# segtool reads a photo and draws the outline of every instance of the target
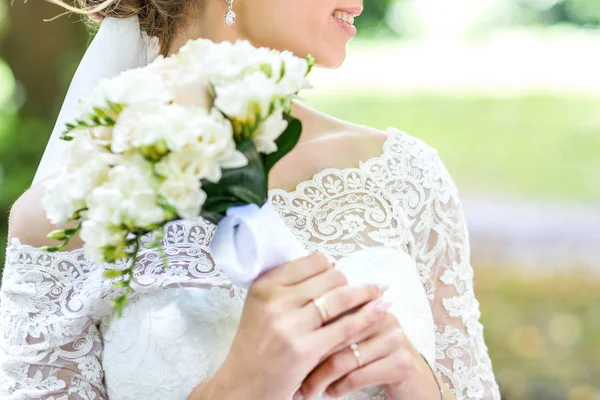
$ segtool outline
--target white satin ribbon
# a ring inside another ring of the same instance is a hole
[[[76,119],[79,100],[98,84],[104,78],[111,78],[126,70],[146,66],[158,55],[158,38],[150,38],[141,31],[138,16],[126,19],[105,18],[101,24],[100,28],[81,61],[75,74],[68,91],[49,141],[33,181],[33,184],[43,179],[60,168],[68,143],[60,139],[65,129],[65,124]]]
[[[254,204],[229,208],[225,217],[219,223],[210,245],[211,253],[216,265],[224,272],[235,285],[247,289],[259,275],[275,267],[308,255],[308,253],[291,232],[272,205],[268,202],[260,208]]]

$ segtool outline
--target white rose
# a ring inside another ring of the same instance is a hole
[[[121,205],[123,222],[136,227],[145,228],[154,224],[164,222],[165,216],[165,212],[158,204],[155,188],[155,181],[152,175],[152,167],[150,163],[137,154],[132,154],[124,163],[113,168],[110,172],[110,187],[115,189],[122,194],[123,199]]]
[[[86,220],[82,222],[82,227],[79,235],[84,243],[84,254],[86,258],[94,262],[104,262],[104,257],[103,248],[109,246],[124,247],[124,243],[127,232],[106,224],[104,224],[91,220]]]
[[[157,198],[154,188],[151,165],[138,154],[133,154],[121,164],[110,170],[108,182],[102,186],[93,190],[87,200],[88,208],[88,218],[104,224],[119,226],[124,224],[131,228],[146,228],[154,224],[164,222],[165,212],[158,204]]]
[[[203,109],[191,108],[176,105],[172,105],[167,108],[163,109],[160,115],[162,122],[160,126],[168,148],[172,151],[181,151],[187,147],[196,145],[210,121],[208,112]]]
[[[253,125],[256,121],[257,117],[263,118],[267,116],[276,97],[277,88],[273,80],[268,78],[263,72],[255,72],[242,78],[241,80],[220,85],[215,88],[216,93],[215,106],[228,117],[244,124]]]
[[[75,170],[89,163],[94,163],[107,166],[117,164],[120,160],[120,156],[112,153],[103,144],[105,138],[99,135],[113,135],[105,130],[100,130],[95,128],[93,129],[78,130],[73,134],[73,139],[70,143],[65,155],[65,159],[66,165],[69,170]]]
[[[90,131],[91,136],[97,144],[105,147],[110,145],[113,139],[113,127],[99,126],[100,127],[89,128],[89,133]]]
[[[126,71],[115,77],[110,79],[103,79],[88,95],[83,97],[80,103],[80,112],[85,119],[90,115],[95,114],[94,107],[98,107],[104,109],[108,108],[108,102],[125,105],[142,104],[148,102],[157,102],[166,103],[172,100],[174,96],[170,92],[162,76],[162,74],[155,70],[147,68],[140,68]]]
[[[221,178],[221,168],[235,168],[247,165],[247,160],[241,152],[237,151],[230,122],[217,110],[213,109],[209,115],[194,109],[189,109],[181,107],[173,107],[173,113],[179,115],[180,126],[173,122],[166,115],[162,118],[165,122],[166,135],[165,139],[167,146],[172,152],[156,164],[156,171],[160,174],[168,177],[175,173],[194,175],[197,180],[208,179],[215,182]]]
[[[44,194],[42,198],[42,205],[49,221],[58,226],[63,225],[72,218],[75,212],[85,208],[85,203],[84,199],[66,195],[74,184],[72,174],[67,173],[55,178],[44,181]]]
[[[308,63],[306,59],[297,57],[288,51],[281,52],[281,58],[285,65],[285,69],[283,77],[278,83],[278,93],[283,96],[288,96],[296,94],[303,89],[307,89],[311,87],[306,77],[308,69]],[[279,78],[281,71],[279,73],[275,78]]]
[[[205,39],[199,39],[187,43],[180,51],[179,58],[183,64],[198,68],[205,72],[212,82],[218,82],[238,78],[244,69],[251,65],[256,64],[256,49],[248,41],[226,42],[214,43]]]
[[[93,189],[103,184],[107,180],[110,169],[110,165],[115,164],[119,161],[119,157],[111,153],[103,147],[95,143],[87,130],[77,131],[65,157],[65,166],[62,173],[58,177],[47,180],[44,184],[45,191],[42,200],[42,204],[50,221],[56,225],[62,225],[72,218],[76,211],[86,208],[86,199]]]
[[[166,180],[162,182],[159,188],[159,193],[164,196],[165,200],[176,209],[179,216],[185,219],[194,219],[200,214],[201,208],[206,199],[206,195],[196,177],[190,174],[182,174],[175,176],[169,176]]]
[[[149,105],[129,107],[123,111],[114,129],[112,150],[116,152],[123,152],[144,146],[154,145],[160,141],[164,141],[169,150],[179,152],[190,146],[196,146],[200,143],[204,143],[203,136],[220,135],[224,141],[233,145],[233,134],[230,122],[220,115],[210,115],[204,109],[187,107],[175,104],[168,105]]]
[[[126,107],[120,114],[113,129],[113,137],[111,146],[111,150],[116,153],[122,153],[138,147],[152,145],[156,143],[164,137],[164,132],[157,128],[157,124],[162,122],[159,117],[159,114],[166,105],[154,102],[144,103]]]
[[[204,149],[204,154],[207,159],[216,159],[220,167],[219,170],[204,177],[212,182],[216,182],[221,178],[220,168],[226,168],[231,169],[246,166],[248,162],[247,158],[241,152],[236,149],[236,144],[233,135],[233,130],[230,121],[223,116],[217,109],[213,108],[204,128],[200,139]]]
[[[200,108],[208,111],[212,106],[213,100],[208,89],[209,84],[208,77],[201,72],[201,70],[192,68],[188,68],[186,69],[181,69],[180,73],[171,81],[171,85],[174,96],[173,100],[175,104],[178,104],[184,106]]]
[[[288,126],[288,122],[283,117],[283,110],[277,110],[261,124],[254,134],[253,141],[258,151],[262,153],[267,154],[277,151],[277,146],[275,142]]]
[[[104,224],[109,224],[117,226],[121,225],[123,221],[123,214],[122,207],[125,201],[125,195],[115,187],[111,186],[112,182],[108,184],[94,189],[87,198],[88,211],[87,212],[87,218]]]
[[[189,40],[184,46],[183,45],[175,56],[176,60],[183,65],[194,66],[203,66],[206,62],[206,57],[211,48],[217,44],[207,39],[196,39],[194,40]]]
[[[173,102],[178,105],[201,108],[208,110],[212,105],[212,98],[208,90],[209,80],[205,70],[197,65],[190,65],[189,63],[181,62],[176,56],[167,58],[161,57],[147,67],[160,72],[173,97]]]

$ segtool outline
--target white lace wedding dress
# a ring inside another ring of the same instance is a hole
[[[109,303],[111,296],[110,283],[101,279],[102,268],[85,260],[81,251],[49,254],[13,240],[8,248],[0,299],[0,397],[4,399],[169,400],[186,399],[196,385],[214,372],[225,358],[241,314],[245,292],[235,287],[212,262],[208,246],[215,227],[202,220],[171,222],[163,243],[171,266],[166,270],[156,250],[143,247],[135,272],[134,292],[122,319],[115,318]],[[381,248],[372,254],[358,278],[366,282],[383,278],[390,282],[389,298],[396,302],[393,310],[402,322],[403,311],[417,315],[410,338],[418,349],[432,360],[439,373],[459,399],[500,399],[484,339],[478,303],[473,292],[473,271],[469,262],[469,242],[464,217],[454,184],[435,151],[420,141],[394,129],[388,129],[388,137],[381,155],[360,164],[358,168],[326,169],[290,192],[272,190],[269,197],[298,239],[311,251],[318,250],[338,260],[360,249]],[[346,397],[350,399],[385,399],[383,392],[377,387]],[[405,251],[413,261],[411,271],[403,271],[395,255]],[[414,282],[402,277],[411,273],[418,277]]]

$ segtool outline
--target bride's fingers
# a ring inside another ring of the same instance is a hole
[[[348,282],[345,276],[339,269],[331,268],[296,285],[290,288],[291,293],[291,297],[296,306],[303,306],[312,300],[317,298],[338,287],[347,285]]]
[[[344,320],[349,318],[351,321],[357,314],[361,314],[360,310],[350,315],[343,316],[335,321],[331,321],[348,311],[380,298],[384,294],[380,286],[372,284],[357,286],[340,286],[320,296],[324,302],[318,305],[311,301],[298,311],[298,321],[303,325],[298,327],[300,329],[314,331],[320,328],[326,332],[335,331],[336,326],[345,324]],[[350,335],[332,346],[336,346],[366,328],[369,325],[364,325],[359,330],[355,331]],[[378,319],[383,315],[383,312],[377,315]],[[322,326],[331,320],[330,325]]]
[[[363,368],[354,371],[339,380],[335,382],[326,389],[325,394],[335,398],[344,396],[370,386],[394,384],[404,382],[413,372],[417,368],[417,364],[411,351],[406,348],[400,348],[384,358],[376,361]]]
[[[379,333],[362,342],[358,342],[356,349],[358,357],[350,347],[333,354],[312,371],[304,381],[300,389],[305,399],[310,399],[325,391],[330,385],[356,370],[363,368],[378,360],[382,359],[401,348],[404,338],[403,332],[399,329],[391,329]]]
[[[341,344],[335,348],[322,358],[322,360],[326,359],[330,356],[340,351],[349,346],[353,343],[359,343],[375,335],[380,332],[401,327],[396,317],[393,314],[389,313],[388,314],[351,339],[346,342]]]
[[[317,252],[309,256],[301,258],[292,262],[270,270],[261,275],[258,279],[258,281],[266,280],[275,282],[280,285],[285,286],[294,285],[312,277],[322,273],[333,267],[333,266],[323,254]]]

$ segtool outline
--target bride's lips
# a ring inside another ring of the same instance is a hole
[[[353,25],[354,21],[354,17],[359,16],[362,12],[362,8],[341,8],[333,11],[331,16],[341,29],[343,29],[349,36],[353,37],[356,35],[357,31],[356,27]]]

